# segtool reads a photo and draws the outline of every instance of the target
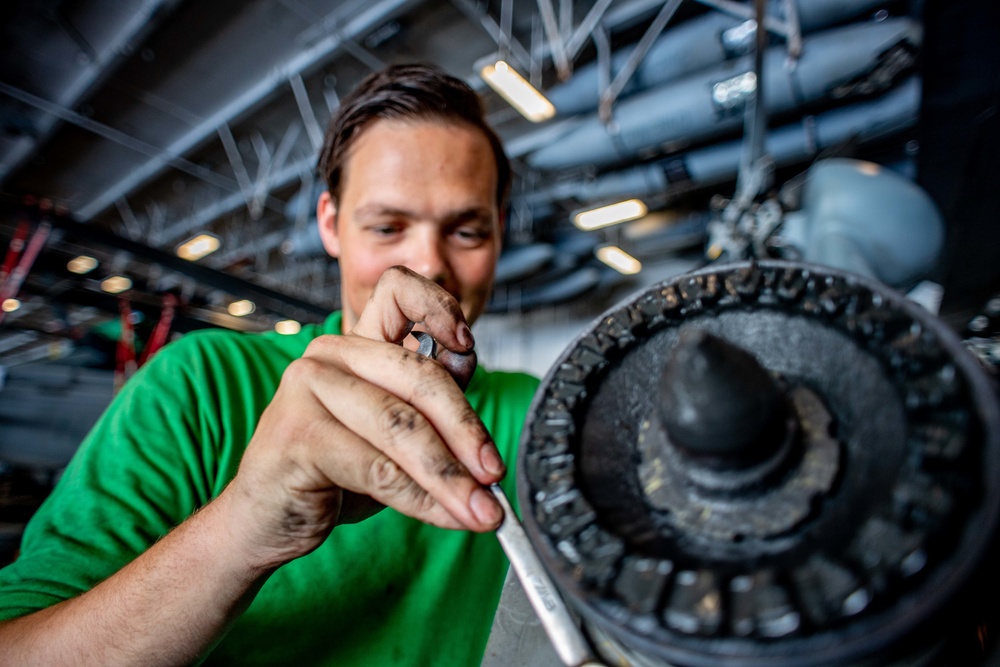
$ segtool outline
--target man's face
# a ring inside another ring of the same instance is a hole
[[[343,174],[339,203],[335,205],[327,193],[321,197],[318,207],[319,229],[328,253],[339,259],[345,333],[352,329],[382,273],[391,266],[403,265],[442,286],[457,299],[470,325],[482,312],[489,298],[500,248],[501,224],[496,200],[497,174],[492,148],[483,133],[469,126],[430,121],[410,122],[379,120],[366,127],[350,149]]]

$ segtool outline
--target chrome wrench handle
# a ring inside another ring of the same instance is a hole
[[[597,659],[537,556],[520,522],[502,488],[497,484],[492,484],[489,488],[503,510],[504,516],[502,523],[495,531],[498,539],[533,608],[557,655],[566,667],[605,667]],[[431,358],[437,358],[439,349],[435,339],[425,332],[412,331],[411,335],[419,342],[418,353]],[[473,371],[467,369],[466,385]],[[473,355],[470,362],[473,370],[476,362]],[[463,390],[463,382],[456,378]]]
[[[562,663],[568,667],[598,667],[603,664],[595,659],[594,654],[536,554],[503,489],[496,483],[489,487],[504,511],[504,520],[496,530],[497,538],[504,550],[516,575],[521,583],[525,593]]]

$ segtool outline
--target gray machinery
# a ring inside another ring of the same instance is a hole
[[[757,33],[752,80],[729,115],[718,113],[720,83],[744,81],[715,72],[680,80],[669,95],[656,89],[622,101],[609,128],[592,117],[564,127],[572,139],[533,151],[527,161],[543,170],[577,158],[581,152],[595,165],[613,164],[648,147],[700,136],[685,120],[746,126],[736,193],[709,226],[709,258],[758,260],[712,266],[654,286],[602,315],[565,351],[542,382],[523,432],[518,464],[518,492],[525,530],[554,584],[579,615],[591,652],[607,664],[635,667],[894,667],[983,664],[992,649],[1000,590],[995,572],[1000,524],[1000,409],[991,380],[955,334],[924,309],[885,285],[911,286],[934,264],[943,241],[943,221],[926,193],[883,167],[855,160],[820,160],[805,174],[795,212],[771,193],[775,156],[769,154],[765,113],[780,113],[864,72],[873,59],[889,65],[919,40],[919,29],[904,19],[812,35],[794,69],[784,69],[784,55]],[[671,170],[664,162],[630,171],[654,190],[669,184]]]
[[[944,242],[944,222],[931,198],[912,181],[876,164],[858,160],[830,159],[817,162],[809,169],[803,189],[801,212],[786,216],[779,234],[782,242],[797,248],[804,260],[876,278],[889,285],[900,286],[911,284],[933,265]]]
[[[581,617],[591,644],[609,665],[690,667],[791,667],[980,664],[996,607],[996,541],[1000,509],[1000,412],[989,378],[952,332],[923,309],[872,279],[813,265],[767,260],[709,267],[653,287],[604,314],[568,348],[542,382],[525,427],[520,450],[518,488],[524,523],[533,545],[564,596]]]

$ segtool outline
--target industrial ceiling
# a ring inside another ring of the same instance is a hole
[[[724,0],[487,0],[38,0],[10,1],[0,6],[0,186],[3,190],[0,249],[22,273],[16,295],[21,306],[0,323],[0,366],[51,354],[53,342],[78,340],[91,328],[116,317],[122,296],[152,323],[168,292],[179,298],[175,329],[214,325],[247,330],[269,328],[280,318],[314,322],[339,305],[338,266],[321,252],[311,226],[316,195],[315,156],[328,117],[343,96],[366,74],[391,62],[435,62],[483,93],[491,122],[507,144],[514,163],[515,181],[493,311],[520,310],[569,300],[624,279],[594,258],[594,247],[611,239],[646,263],[701,245],[712,195],[731,196],[739,165],[742,119],[739,104],[747,70],[746,42],[753,3]],[[781,172],[793,177],[819,155],[840,152],[905,166],[913,157],[920,88],[915,65],[921,34],[915,3],[890,0],[773,0],[768,5],[771,62],[764,88],[771,126],[784,144],[771,146]],[[558,112],[552,120],[532,124],[484,84],[479,67],[503,58],[550,97]],[[608,231],[580,232],[569,221],[577,210],[631,197],[641,198],[652,213],[640,222]],[[203,232],[219,238],[219,250],[195,262],[177,257],[177,246]],[[100,283],[113,274],[128,277],[131,288],[114,297]],[[81,276],[66,268],[80,254],[95,258],[97,267]],[[232,316],[227,306],[244,298],[257,305],[252,315]]]

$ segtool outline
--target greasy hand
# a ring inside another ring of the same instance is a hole
[[[311,344],[302,358],[289,365],[273,400],[264,412],[235,478],[225,493],[242,536],[256,556],[280,564],[313,550],[337,524],[363,520],[386,505],[425,522],[448,528],[484,531],[497,527],[502,512],[483,485],[498,481],[506,472],[489,434],[442,363],[400,346],[416,322],[447,350],[465,354],[474,344],[458,302],[442,288],[403,267],[393,267],[383,275],[351,334],[321,337]]]

